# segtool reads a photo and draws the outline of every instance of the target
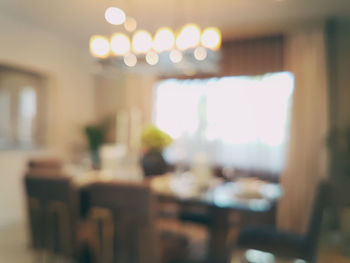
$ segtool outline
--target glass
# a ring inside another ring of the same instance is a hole
[[[183,202],[197,203],[216,207],[261,212],[269,210],[272,206],[282,195],[281,187],[277,184],[268,183],[260,181],[256,190],[258,192],[253,195],[249,191],[247,195],[242,195],[242,189],[239,182],[224,182],[217,178],[213,178],[208,189],[199,188],[196,182],[195,176],[190,172],[186,172],[182,174],[174,174],[153,178],[151,181],[151,186],[154,192],[160,195],[172,197],[180,200]]]

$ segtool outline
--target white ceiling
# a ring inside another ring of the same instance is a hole
[[[121,7],[129,14],[136,18],[140,28],[146,29],[152,32],[158,27],[166,25],[178,27],[188,22],[196,22],[202,26],[217,25],[223,32],[223,37],[227,39],[235,36],[266,31],[278,31],[288,24],[315,19],[321,19],[327,16],[350,16],[350,0],[48,0],[0,0],[0,15],[8,16],[63,35],[81,43],[86,43],[92,34],[110,34],[116,31],[124,30],[122,26],[114,26],[107,24],[104,18],[104,12],[107,7],[113,5]]]

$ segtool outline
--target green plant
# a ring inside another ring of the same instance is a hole
[[[103,143],[105,138],[105,134],[106,126],[102,124],[91,124],[84,127],[84,131],[88,141],[90,152],[92,163],[93,168],[96,169],[100,169],[101,163],[99,152],[98,150]]]
[[[88,140],[90,150],[93,151],[97,151],[104,141],[104,137],[105,131],[104,127],[101,125],[96,124],[94,125],[87,125],[84,129],[86,135]]]
[[[172,142],[172,138],[166,133],[157,128],[156,126],[152,125],[148,125],[143,128],[141,136],[141,144],[143,148],[143,149],[153,151],[160,151],[164,149],[166,147]]]

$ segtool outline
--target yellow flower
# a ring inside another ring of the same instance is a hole
[[[171,144],[172,140],[170,136],[153,125],[148,125],[144,127],[144,128],[141,135],[141,142],[142,146],[144,149],[153,150],[161,150]]]

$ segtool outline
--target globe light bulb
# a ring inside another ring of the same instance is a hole
[[[146,62],[150,65],[156,65],[158,63],[159,59],[159,57],[157,53],[153,51],[149,51],[146,55]]]
[[[220,30],[214,27],[209,27],[204,30],[201,37],[201,44],[205,47],[214,50],[216,50],[220,48],[222,39],[221,36]]]
[[[144,30],[138,30],[134,35],[132,41],[132,47],[135,53],[146,53],[151,49],[152,45],[152,37],[150,33]]]
[[[187,24],[182,29],[177,37],[176,41],[176,45],[179,50],[185,50],[189,48],[192,48],[197,47],[200,41],[200,27],[195,24]]]
[[[123,55],[127,54],[130,50],[130,41],[128,36],[122,33],[117,33],[112,36],[111,41],[110,43],[112,52],[116,55]]]
[[[132,67],[134,67],[137,63],[137,58],[134,54],[130,53],[125,56],[124,57],[124,62],[127,66]]]
[[[105,37],[97,35],[95,35],[90,38],[90,53],[94,56],[100,58],[104,58],[108,57],[110,50],[110,45],[108,39]]]
[[[175,43],[175,37],[173,32],[170,28],[164,27],[159,29],[158,29],[155,35],[153,42],[153,47],[157,52],[161,52],[165,51],[170,50],[172,49]]]
[[[202,47],[197,47],[194,51],[194,56],[198,61],[202,61],[206,59],[207,55],[207,51],[206,48]]]
[[[136,30],[137,26],[137,22],[133,17],[127,16],[125,22],[124,21],[124,26],[125,30],[129,31],[127,32],[132,32]]]
[[[178,50],[172,50],[169,55],[170,60],[174,63],[178,63],[182,61],[183,57],[182,52]]]
[[[106,9],[105,14],[105,19],[111,24],[115,25],[119,25],[123,24],[126,18],[124,11],[119,8],[115,7],[110,7]]]

